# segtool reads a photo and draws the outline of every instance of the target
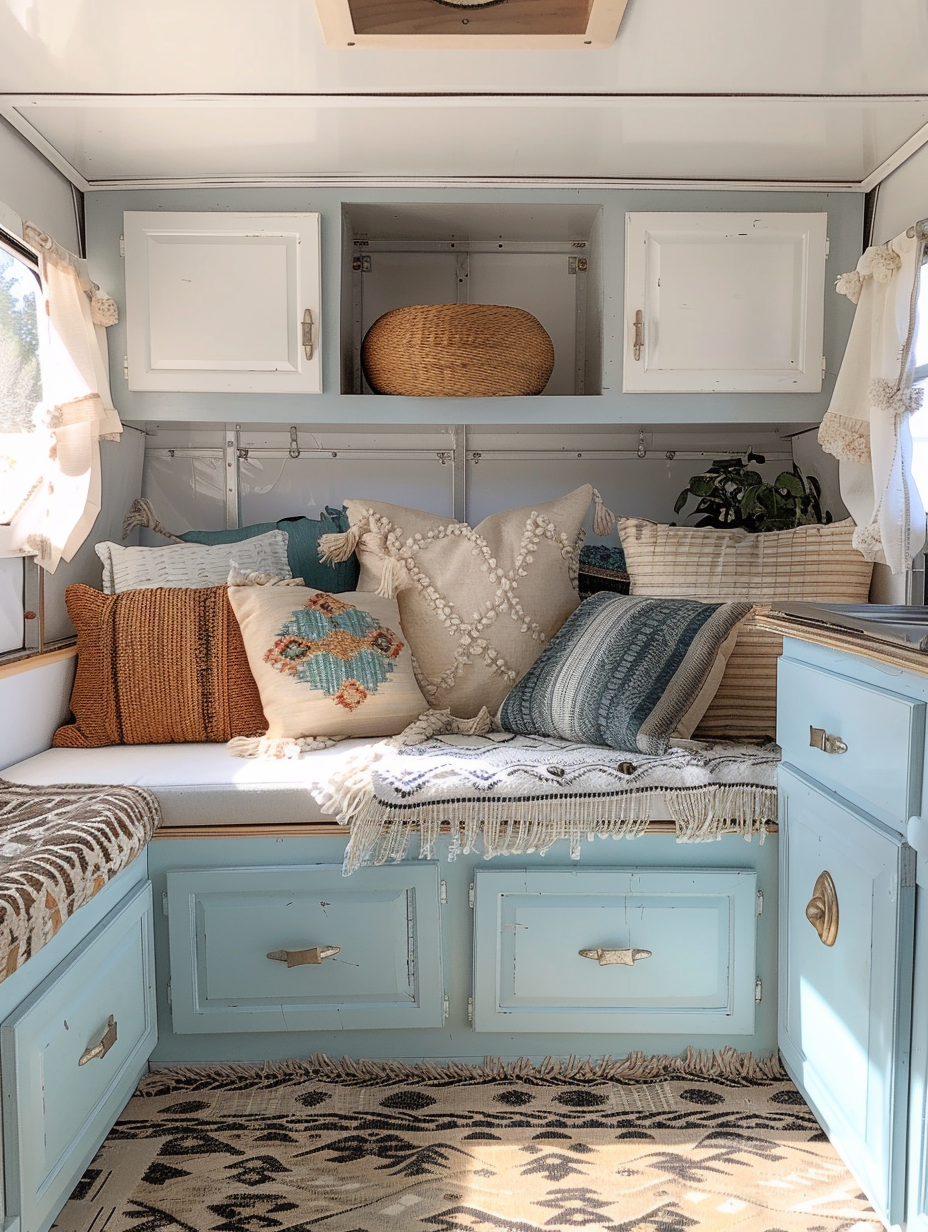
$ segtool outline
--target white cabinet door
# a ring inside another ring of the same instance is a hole
[[[628,392],[671,391],[734,392],[816,392],[821,389],[823,370],[822,339],[827,218],[825,214],[631,213],[627,214],[624,390]]]
[[[319,348],[320,292],[319,214],[287,214],[127,212],[124,216],[127,339],[129,386],[133,390],[308,393],[321,391]]]

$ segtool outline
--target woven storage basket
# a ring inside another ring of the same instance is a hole
[[[374,323],[363,340],[361,355],[365,376],[372,389],[379,394],[439,397],[479,397],[541,394],[554,366],[554,350],[550,337],[535,317],[521,309],[506,306],[467,304],[413,305],[387,312]]]

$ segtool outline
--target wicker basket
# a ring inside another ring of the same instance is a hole
[[[365,376],[373,391],[382,394],[430,397],[482,397],[541,394],[555,365],[551,339],[536,318],[526,311],[513,307],[471,304],[436,304],[405,307],[387,312],[374,323],[363,340],[361,355]]]

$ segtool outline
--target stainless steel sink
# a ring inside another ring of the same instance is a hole
[[[795,617],[809,623],[855,632],[883,641],[906,645],[928,654],[928,607],[899,605],[791,602],[771,604],[772,611]]]

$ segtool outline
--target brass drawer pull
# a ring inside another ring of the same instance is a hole
[[[652,957],[652,951],[636,948],[612,949],[595,948],[579,950],[579,955],[584,958],[597,961],[600,966],[615,965],[623,965],[632,966],[636,962]]]
[[[288,968],[304,965],[320,965],[324,959],[335,957],[341,952],[340,947],[333,945],[324,945],[300,950],[278,950],[267,953],[266,957],[271,960],[285,962]]]
[[[107,1029],[99,1043],[87,1049],[78,1060],[78,1065],[82,1066],[94,1059],[104,1057],[117,1041],[117,1023],[113,1015],[109,1015],[107,1023]]]
[[[816,880],[813,890],[813,895],[806,907],[805,912],[806,917],[816,930],[823,944],[830,947],[834,945],[838,934],[839,914],[837,893],[833,879],[827,871],[823,871]]]
[[[842,754],[848,752],[848,746],[840,737],[829,734],[824,729],[810,726],[810,746],[829,754]]]

